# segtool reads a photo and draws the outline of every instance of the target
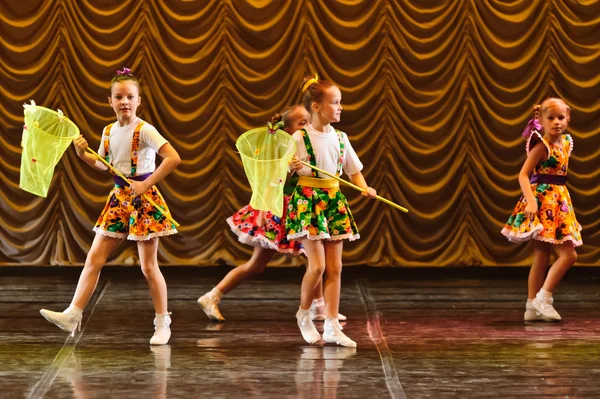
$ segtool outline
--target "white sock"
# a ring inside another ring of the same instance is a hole
[[[70,304],[70,306],[62,312],[64,313],[68,313],[72,311],[76,313],[77,314],[82,315],[83,311],[83,310],[79,308],[72,304]]]
[[[527,306],[531,306],[530,307],[532,306],[533,299],[527,299]]]
[[[328,327],[326,326],[331,325],[337,327],[337,326],[339,323],[339,322],[338,318],[325,318],[325,325],[323,326]]]
[[[325,306],[324,298],[322,296],[321,298],[317,298],[313,299],[313,304],[316,306]]]
[[[302,316],[304,315],[309,316],[310,314],[310,309],[306,310],[305,310],[300,307],[299,308],[298,313]]]
[[[545,298],[552,298],[552,292],[547,291],[542,288],[539,292],[538,295],[540,295]]]
[[[206,295],[214,297],[217,301],[219,301],[221,300],[224,294],[219,290],[215,287]]]

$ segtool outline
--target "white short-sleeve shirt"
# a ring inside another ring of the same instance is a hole
[[[137,118],[132,122],[125,126],[119,126],[118,122],[114,123],[108,133],[109,143],[109,162],[123,174],[127,177],[131,177],[131,168],[132,144],[133,134],[138,124],[142,122],[141,118]],[[138,154],[137,174],[140,175],[154,172],[156,166],[155,162],[156,154],[162,146],[168,142],[156,129],[156,128],[145,121],[140,131],[140,136]],[[104,143],[106,137],[103,133],[98,154],[105,158]]]
[[[334,175],[336,174],[340,155],[340,145],[338,135],[334,128],[330,125],[327,132],[320,132],[314,129],[311,124],[304,129],[306,129],[316,157],[316,166]],[[348,175],[352,175],[359,172],[363,169],[363,165],[351,145],[346,133],[341,132],[344,142],[344,154],[342,164],[343,171]],[[307,163],[308,155],[301,130],[292,134],[297,146],[296,156]],[[299,175],[308,176],[312,176],[312,169],[305,167],[297,172]],[[327,178],[327,176],[321,176],[320,177]]]

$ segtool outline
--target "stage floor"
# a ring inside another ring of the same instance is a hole
[[[357,350],[327,345],[308,346],[302,339],[295,322],[302,269],[268,269],[265,274],[238,287],[224,298],[221,307],[226,323],[210,322],[195,302],[198,296],[211,289],[230,269],[226,267],[204,268],[162,268],[168,283],[173,335],[168,346],[151,347],[153,311],[146,283],[139,268],[105,268],[95,294],[84,315],[82,330],[72,338],[42,318],[39,308],[62,311],[70,302],[81,268],[56,268],[0,267],[0,397],[97,398],[386,398],[600,398],[600,282],[598,269],[573,268],[555,295],[555,307],[564,319],[559,323],[523,323],[527,269],[399,269],[345,268],[340,311],[348,316],[344,331],[359,344]]]

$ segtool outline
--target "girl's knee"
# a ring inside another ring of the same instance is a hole
[[[312,264],[308,266],[307,272],[317,274],[318,276],[322,276],[324,273],[326,269],[324,264],[320,264],[312,265]]]
[[[571,267],[575,262],[576,261],[578,256],[574,248],[573,250],[565,251],[559,254],[559,259],[561,259],[567,267]]]
[[[266,264],[255,264],[249,263],[248,265],[242,266],[246,272],[251,273],[249,274],[255,275],[260,274],[264,272],[267,266]]]
[[[141,266],[143,274],[147,281],[148,280],[153,280],[157,277],[156,276],[160,275],[160,271],[158,267],[158,265],[143,265]]]
[[[575,262],[576,261],[578,256],[576,251],[573,249],[568,255],[569,266],[572,266]]]
[[[84,269],[86,269],[90,271],[100,272],[104,265],[105,261],[106,261],[104,257],[98,255],[91,252],[90,252],[86,258]]]
[[[327,267],[325,271],[326,276],[329,278],[333,278],[340,277],[342,272],[342,263],[340,262],[334,262],[332,263],[327,265]]]

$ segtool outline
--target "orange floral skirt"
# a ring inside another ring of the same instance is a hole
[[[521,242],[533,239],[554,244],[561,244],[571,240],[575,247],[582,246],[581,225],[577,222],[568,190],[565,185],[539,183],[530,185],[537,201],[538,207],[537,215],[532,219],[525,217],[524,212],[528,201],[522,196],[501,232],[512,242]]]
[[[177,234],[176,226],[170,221],[157,209],[141,196],[133,195],[129,186],[115,185],[110,194],[103,210],[93,230],[98,234],[116,238],[126,238],[130,240],[142,241],[157,237]],[[154,202],[168,212],[168,208],[162,196],[156,186],[152,186],[146,193]]]

